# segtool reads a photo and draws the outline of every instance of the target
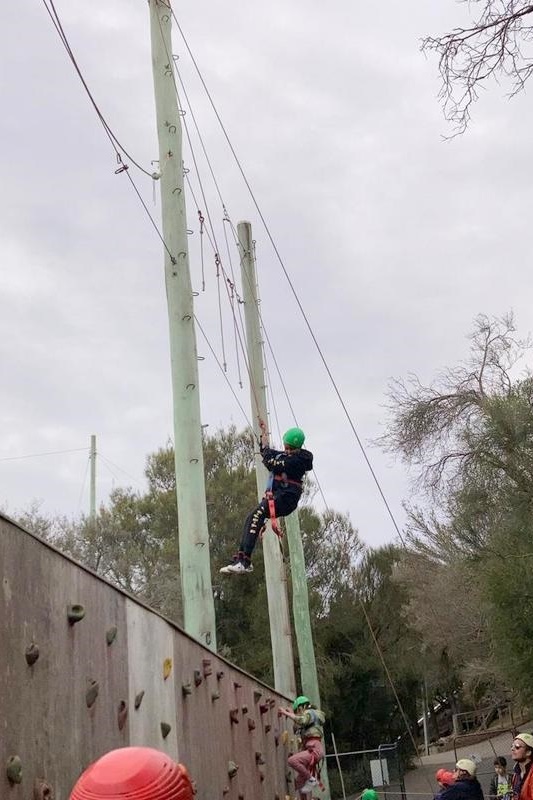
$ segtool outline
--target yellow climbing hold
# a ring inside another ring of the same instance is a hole
[[[172,670],[172,659],[167,657],[164,661],[163,666],[163,675],[165,681],[169,676]]]

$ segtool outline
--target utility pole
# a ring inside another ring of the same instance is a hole
[[[192,289],[190,277],[182,157],[182,129],[177,97],[171,38],[172,13],[169,0],[149,0],[152,56],[158,137],[165,267],[165,276],[169,323],[174,417],[174,440],[179,539],[181,586],[185,631],[216,651],[215,615],[211,579],[199,393],[199,383]]]
[[[274,673],[274,686],[277,691],[290,697],[295,697],[296,689],[292,640],[285,567],[277,538],[269,527],[263,538],[263,547]],[[266,391],[262,341],[259,318],[256,274],[252,248],[251,224],[247,222],[239,222],[237,226],[243,291],[252,414],[254,436],[259,439],[261,432],[259,420],[267,421]],[[255,458],[258,499],[263,497],[268,478],[268,472],[262,463],[260,456],[257,452]]]
[[[94,526],[96,519],[96,436],[91,434],[90,441],[90,505],[89,518],[92,525]]]
[[[320,696],[310,617],[308,593],[304,554],[298,513],[295,509],[285,520],[289,550],[292,584],[292,605],[300,667],[300,673],[302,693],[320,708]]]

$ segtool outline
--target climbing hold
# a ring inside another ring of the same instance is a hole
[[[280,740],[283,745],[287,745],[289,738],[289,734],[287,730],[284,730],[281,734]]]
[[[190,683],[189,683],[182,685],[182,695],[184,696],[191,695],[192,693],[192,687]]]
[[[271,709],[275,707],[276,703],[276,701],[272,698],[270,698],[266,701],[267,703]]]
[[[107,630],[106,633],[106,641],[108,646],[110,646],[114,641],[116,637],[117,633],[117,626],[113,626]]]
[[[255,759],[256,765],[263,765],[266,763],[261,752],[257,751],[255,753]]]
[[[248,726],[248,730],[251,731],[255,729],[256,728],[256,724],[254,720],[250,718],[248,718],[247,722]]]
[[[256,690],[254,692],[254,702],[258,702],[262,696],[262,694],[260,691]]]
[[[267,733],[271,730],[271,726],[270,724],[266,724],[264,728],[265,733]]]
[[[20,784],[22,781],[22,765],[20,757],[18,755],[14,755],[9,757],[7,761],[6,774],[10,784]]]
[[[239,724],[239,718],[238,709],[231,709],[229,713],[231,723],[234,724]]]
[[[137,710],[140,706],[142,702],[145,692],[146,691],[142,690],[135,696],[134,705],[135,710]]]
[[[172,667],[172,659],[167,657],[164,661],[163,666],[163,674],[164,680],[167,680],[171,673]]]
[[[222,791],[223,796],[227,795],[229,792],[230,791],[228,786],[224,786],[223,790]]]
[[[270,706],[266,703],[262,704],[260,704],[259,707],[260,714],[262,715],[266,713],[270,710]]]
[[[123,700],[121,700],[118,707],[118,726],[119,730],[123,729],[125,725],[128,713],[127,703]]]
[[[164,739],[167,737],[171,730],[171,725],[165,722],[161,722],[160,726],[162,735]]]
[[[259,773],[260,782],[263,782],[265,779],[265,775],[261,770]]]
[[[222,670],[220,670],[216,672],[217,681],[222,679],[224,675],[224,671]]]
[[[28,666],[32,666],[38,659],[40,654],[39,648],[36,644],[32,642],[27,648],[25,652],[25,656]]]
[[[248,711],[248,707],[245,705],[243,705],[241,710],[243,714],[246,714]]]
[[[34,787],[33,796],[33,800],[54,800],[54,793],[52,788],[50,784],[43,779],[39,778],[35,780]]]
[[[278,747],[279,745],[279,735],[277,734],[275,734],[274,738],[275,746]]]
[[[228,775],[230,779],[234,777],[237,773],[239,769],[239,766],[234,762],[229,760],[228,765]]]
[[[234,689],[236,690],[240,688],[241,688],[241,684],[235,681],[234,680],[233,686],[234,684]]]
[[[72,626],[83,619],[85,615],[85,610],[82,604],[72,604],[67,606],[67,615],[69,623]]]
[[[195,670],[194,673],[194,682],[196,687],[197,687],[201,684],[203,679],[200,670]]]
[[[91,708],[95,702],[97,697],[99,693],[99,684],[97,680],[91,679],[87,679],[87,687],[85,697],[87,707]]]
[[[244,794],[240,793],[239,795],[238,793],[238,800],[244,800]]]
[[[206,677],[212,674],[212,672],[211,659],[206,658],[202,660],[203,672],[204,677]]]
[[[220,694],[218,691],[211,693],[211,698],[212,702],[216,701],[216,700],[220,699]]]

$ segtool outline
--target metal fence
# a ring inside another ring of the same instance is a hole
[[[404,768],[400,752],[397,744],[382,744],[373,749],[337,753],[334,740],[334,753],[326,755],[331,795],[332,800],[353,800],[359,797],[364,788],[373,788],[377,790],[383,800],[406,800],[404,780]]]

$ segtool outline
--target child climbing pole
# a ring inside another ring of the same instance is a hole
[[[295,728],[295,732],[302,742],[299,751],[288,757],[288,765],[296,772],[295,787],[301,798],[310,795],[319,782],[317,775],[317,766],[324,757],[323,736],[323,725],[326,717],[321,710],[312,705],[309,699],[305,696],[299,696],[294,701],[292,710],[279,706],[279,713],[293,720]]]
[[[283,437],[284,450],[280,451],[270,448],[265,425],[261,423],[260,451],[263,463],[270,472],[270,476],[265,495],[255,509],[250,512],[245,521],[238,552],[234,556],[230,564],[221,568],[221,574],[253,572],[252,556],[258,537],[265,529],[266,521],[270,519],[274,532],[281,537],[281,532],[277,523],[277,518],[287,516],[296,509],[302,493],[304,474],[313,468],[313,454],[304,448],[305,434],[300,428],[295,427],[286,431]]]

